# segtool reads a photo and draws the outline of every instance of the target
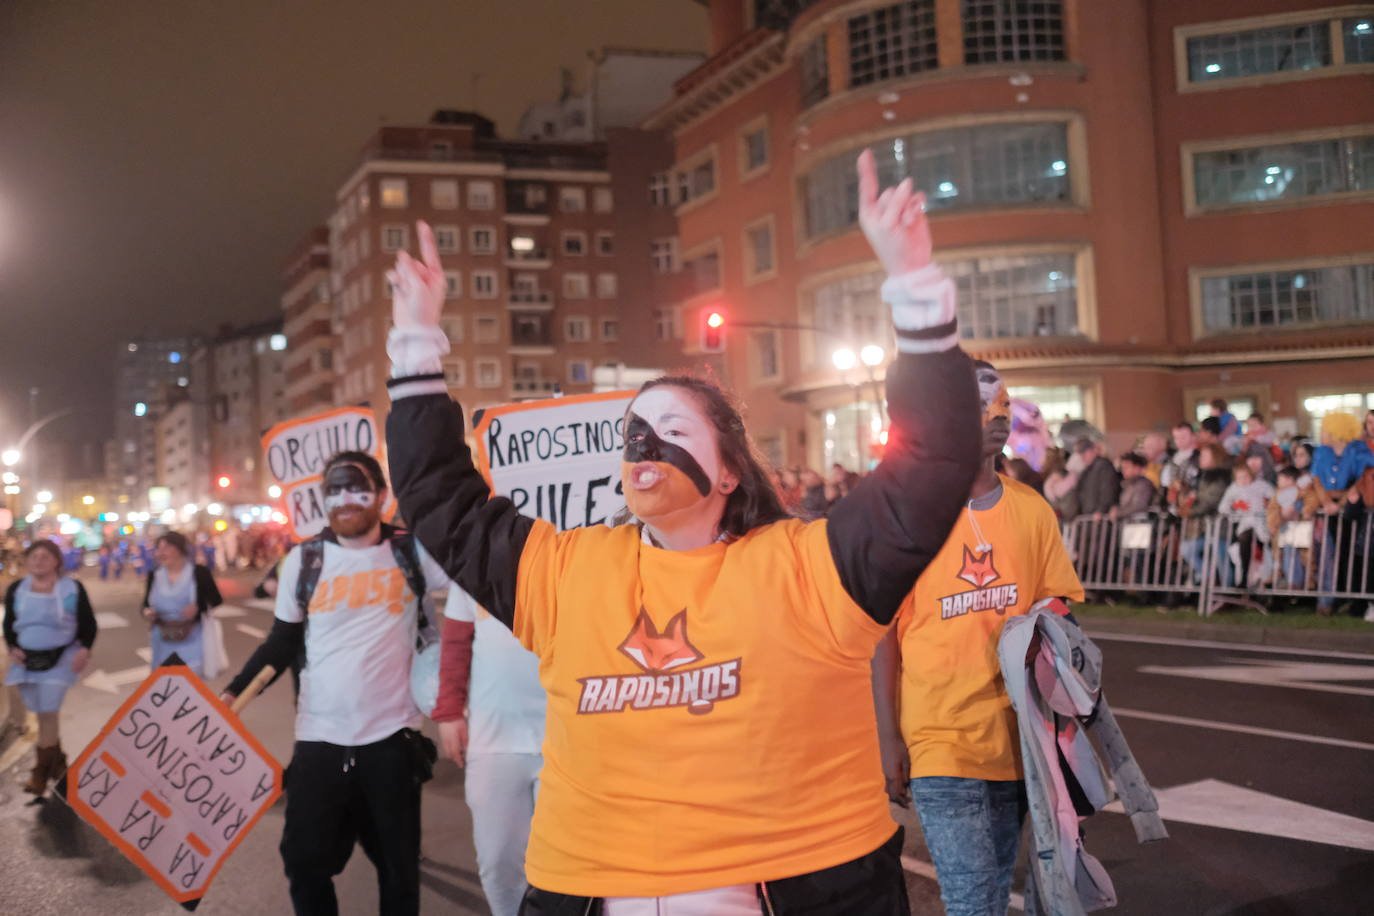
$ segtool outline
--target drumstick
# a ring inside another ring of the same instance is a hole
[[[277,673],[275,668],[270,665],[265,665],[259,673],[235,699],[229,709],[237,715],[271,680]]]

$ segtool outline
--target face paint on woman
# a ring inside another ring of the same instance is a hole
[[[628,508],[640,519],[658,518],[689,507],[708,497],[713,489],[712,478],[695,452],[715,467],[714,455],[703,454],[714,449],[714,436],[696,427],[707,425],[698,410],[687,403],[683,395],[667,389],[651,389],[636,400],[636,407],[657,421],[657,426],[634,409],[627,415],[626,442],[622,465],[622,484]]]

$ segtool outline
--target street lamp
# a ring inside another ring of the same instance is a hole
[[[860,357],[865,366],[871,369],[876,367],[882,363],[886,355],[883,348],[875,344],[870,344],[863,347],[860,352]]]
[[[39,503],[51,503],[53,500],[53,495],[51,491],[47,490],[41,490],[36,494],[36,498]]]
[[[282,490],[280,486],[274,484],[269,486],[267,491],[269,498],[274,499],[280,498],[282,494]]]
[[[832,359],[833,363],[838,370],[842,372],[846,372],[854,368],[857,363],[856,355],[852,349],[848,348],[838,348],[832,354]]]
[[[3,461],[4,465],[8,467],[12,467],[18,464],[22,458],[22,453],[16,448],[9,448],[0,454],[0,461]]]
[[[83,505],[89,506],[95,504],[95,496],[87,494],[82,497],[82,501]]]

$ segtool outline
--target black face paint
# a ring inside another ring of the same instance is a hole
[[[712,489],[710,479],[694,457],[682,447],[667,442],[660,438],[649,423],[635,413],[630,413],[626,428],[623,461],[632,464],[643,462],[663,462],[671,465],[684,473],[704,498]]]
[[[375,493],[377,488],[371,479],[362,468],[352,464],[340,464],[330,468],[323,481],[323,490],[326,497],[346,492],[359,493]]]

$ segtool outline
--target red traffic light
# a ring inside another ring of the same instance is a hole
[[[707,353],[719,353],[724,351],[724,336],[725,315],[717,310],[702,314],[701,338],[701,351]]]
[[[706,319],[707,326],[711,328],[719,328],[723,326],[725,322],[724,316],[718,312],[711,312]]]
[[[226,489],[230,487],[232,483],[231,478],[226,475],[222,475],[217,480],[218,487],[222,489]]]

